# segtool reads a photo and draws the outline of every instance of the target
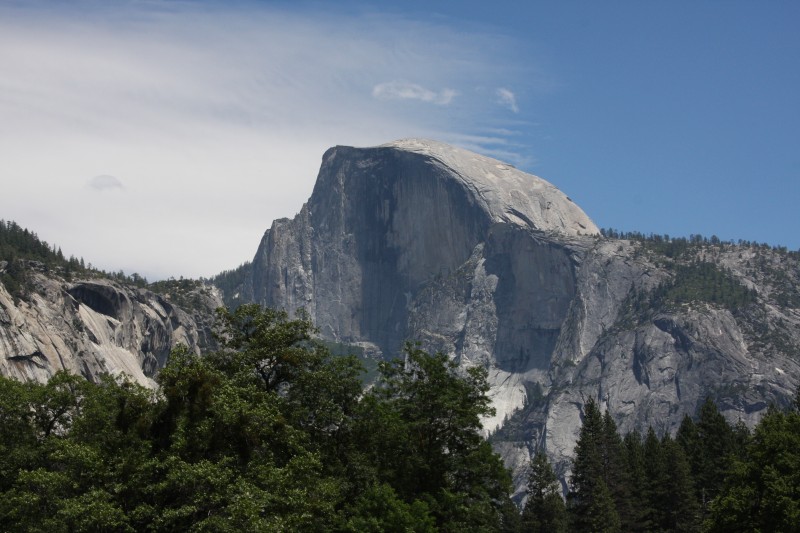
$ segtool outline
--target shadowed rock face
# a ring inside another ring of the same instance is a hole
[[[738,312],[699,302],[631,317],[631,297],[651,291],[674,276],[662,257],[655,256],[638,243],[600,238],[596,226],[571,200],[547,182],[498,161],[432,141],[405,140],[374,148],[335,147],[325,153],[313,194],[295,218],[275,221],[263,238],[253,263],[251,301],[292,311],[304,306],[327,339],[372,346],[390,358],[398,353],[405,339],[420,340],[426,349],[447,352],[463,366],[481,365],[487,368],[496,415],[483,421],[488,431],[502,428],[493,441],[515,473],[518,489],[524,489],[528,457],[537,448],[545,448],[563,476],[567,476],[585,402],[591,396],[612,413],[622,433],[654,425],[661,431],[675,431],[685,413],[692,414],[708,394],[716,399],[727,418],[754,424],[770,401],[786,405],[800,376],[800,311],[777,304],[769,277],[752,274],[753,256],[734,248],[697,249],[695,260],[715,263],[758,294],[757,302]],[[800,268],[771,255],[778,278],[800,282]],[[765,346],[757,334],[766,330],[781,343]]]
[[[529,233],[507,225],[500,225],[496,229],[487,241],[485,249],[485,267],[488,274],[497,276],[498,282],[494,297],[498,326],[494,348],[494,362],[499,369],[513,373],[520,373],[531,369],[548,370],[550,365],[550,359],[571,302],[575,294],[575,275],[571,258],[573,252],[552,242],[535,238]]]

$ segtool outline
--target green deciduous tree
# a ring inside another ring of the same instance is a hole
[[[451,529],[466,528],[476,530],[497,528],[503,520],[503,502],[507,499],[510,488],[510,477],[499,458],[481,435],[481,417],[493,412],[487,394],[486,370],[480,367],[472,367],[463,372],[443,354],[429,354],[410,344],[405,349],[405,359],[381,364],[381,380],[366,396],[359,421],[358,436],[376,469],[378,479],[393,486],[400,498],[409,503],[419,498],[427,502],[440,527]]]
[[[220,352],[201,356],[179,347],[158,375],[159,390],[155,393],[122,379],[105,377],[95,384],[61,372],[43,386],[0,378],[0,531],[499,531],[515,521],[509,498],[510,476],[480,432],[480,418],[490,413],[485,370],[474,368],[463,372],[443,354],[431,355],[410,346],[403,360],[382,365],[382,380],[366,394],[362,389],[360,364],[353,357],[335,357],[312,337],[314,328],[304,314],[294,320],[285,313],[245,305],[233,312],[221,311]]]

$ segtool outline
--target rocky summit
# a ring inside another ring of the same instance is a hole
[[[505,163],[432,141],[408,140],[366,149],[334,147],[325,154],[312,197],[293,220],[277,220],[265,234],[252,264],[252,301],[293,311],[304,306],[326,337],[344,342],[367,343],[387,355],[396,353],[414,331],[410,319],[422,296],[460,270],[485,245],[503,248],[521,246],[522,235],[561,236],[568,241],[582,234],[595,235],[599,230],[572,201],[547,181],[518,171]],[[514,268],[523,265],[498,264],[496,268]],[[531,277],[519,271],[516,276]]]
[[[611,413],[623,433],[653,425],[660,431],[671,431],[709,395],[730,420],[754,424],[770,403],[787,404],[800,377],[800,282],[797,254],[762,246],[725,244],[718,240],[602,235],[589,217],[554,185],[500,161],[434,141],[410,139],[370,148],[335,147],[325,152],[313,194],[294,219],[277,219],[264,235],[252,264],[245,266],[235,300],[290,310],[306,309],[326,339],[356,345],[377,357],[395,357],[406,340],[420,341],[425,349],[445,352],[464,366],[481,365],[488,369],[496,415],[483,421],[522,489],[531,452],[540,447],[546,450],[562,474],[567,473],[586,400],[592,397]]]

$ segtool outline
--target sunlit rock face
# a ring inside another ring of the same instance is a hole
[[[717,400],[727,418],[753,424],[771,401],[785,406],[800,377],[800,311],[775,304],[770,278],[753,274],[750,255],[735,248],[699,252],[697,260],[715,263],[759,295],[747,311],[735,312],[709,304],[686,305],[631,317],[630,298],[653,290],[674,276],[663,260],[633,241],[605,239],[584,212],[552,184],[496,160],[433,141],[410,139],[371,148],[334,147],[325,153],[313,194],[294,219],[278,219],[264,235],[252,266],[252,292],[245,299],[294,312],[304,307],[326,339],[366,346],[388,358],[399,354],[406,339],[420,341],[425,349],[445,352],[464,366],[481,365],[488,370],[495,415],[484,420],[484,426],[515,473],[518,489],[524,487],[527,455],[544,447],[565,478],[580,426],[583,406],[590,396],[611,412],[623,432],[654,425],[659,431],[674,431],[685,413],[692,414],[708,394]],[[779,331],[782,349],[773,349],[757,340],[760,331]],[[784,278],[797,285],[800,270],[772,257]]]
[[[32,293],[25,301],[15,300],[0,284],[0,373],[20,380],[45,382],[59,370],[66,370],[95,381],[101,374],[123,374],[146,386],[154,386],[153,377],[166,362],[170,352],[176,345],[181,344],[198,353],[214,346],[211,330],[213,323],[212,310],[222,302],[212,291],[199,297],[200,310],[190,313],[172,304],[168,299],[149,291],[101,279],[71,282],[31,270]]]

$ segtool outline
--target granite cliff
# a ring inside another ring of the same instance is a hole
[[[661,431],[671,431],[710,394],[730,420],[753,424],[770,403],[787,404],[800,377],[800,271],[797,254],[756,246],[743,246],[702,240],[674,249],[656,240],[605,237],[583,211],[551,184],[496,160],[433,141],[404,140],[372,148],[335,147],[326,152],[312,196],[295,218],[278,220],[266,231],[253,261],[236,272],[243,279],[232,302],[252,301],[288,310],[307,309],[325,339],[357,345],[380,357],[396,356],[405,340],[419,340],[426,349],[444,351],[464,365],[483,365],[489,370],[496,415],[484,424],[522,486],[530,453],[542,446],[563,474],[567,472],[585,401],[592,396],[611,412],[623,432],[652,425]],[[720,284],[719,294],[693,289],[696,279]]]
[[[166,361],[172,348],[181,343],[196,352],[215,346],[211,333],[213,322],[213,309],[222,303],[212,290],[198,291],[195,309],[185,311],[166,296],[146,289],[98,277],[70,281],[35,261],[27,261],[25,265],[28,289],[25,299],[16,298],[0,283],[0,374],[26,381],[46,382],[58,370],[67,370],[94,380],[101,374],[125,374],[145,386],[155,386],[152,377]]]
[[[532,232],[564,235],[597,234],[596,226],[571,200],[546,181],[530,176],[498,161],[432,141],[407,140],[369,149],[337,147],[326,152],[312,197],[293,220],[280,219],[265,233],[252,265],[252,299],[261,304],[294,310],[304,306],[326,337],[344,342],[367,342],[386,354],[396,353],[409,336],[409,312],[424,289],[461,268],[491,236],[504,230],[522,235]],[[490,244],[502,247],[516,245],[511,234],[505,243],[493,238]]]

